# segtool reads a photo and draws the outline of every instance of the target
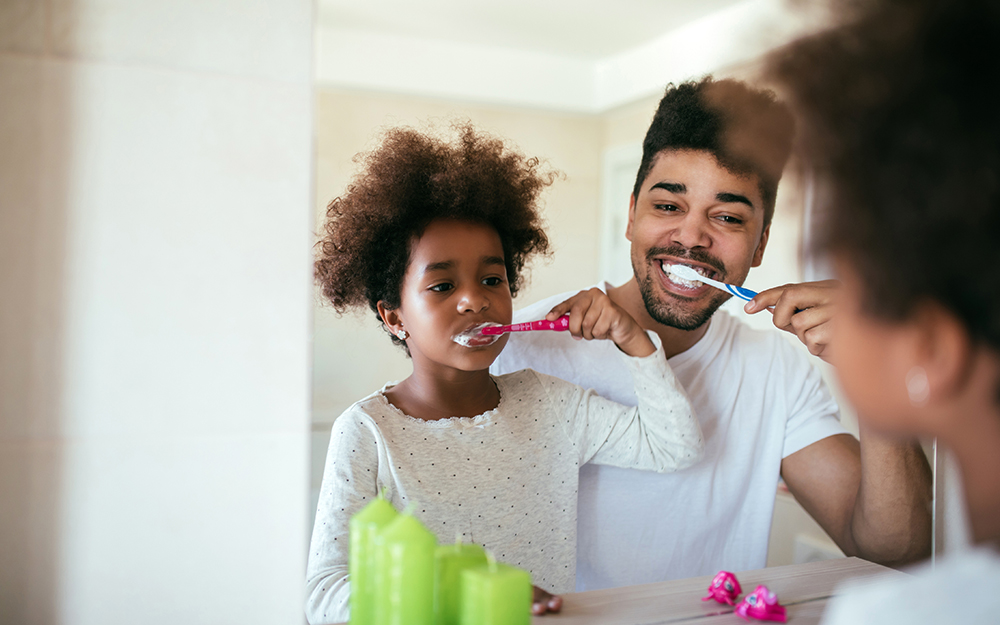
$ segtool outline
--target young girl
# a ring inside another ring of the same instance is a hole
[[[549,250],[537,210],[538,194],[554,177],[540,170],[539,162],[505,149],[502,143],[463,125],[452,144],[406,129],[389,130],[380,146],[360,160],[364,167],[343,196],[331,202],[315,273],[325,295],[340,312],[367,304],[413,361],[413,374],[358,401],[334,422],[308,561],[306,613],[311,624],[348,620],[348,520],[384,488],[397,510],[416,503],[415,515],[445,544],[459,535],[492,551],[498,560],[529,570],[536,585],[536,614],[560,606],[547,592],[564,593],[574,589],[578,469],[587,461],[665,472],[688,467],[698,459],[703,445],[698,423],[662,352],[632,318],[598,290],[582,292],[551,310],[549,320],[569,313],[569,334],[578,339],[611,339],[620,349],[634,377],[639,408],[618,405],[572,384],[528,370],[493,378],[487,369],[506,344],[506,337],[461,342],[454,338],[483,323],[509,324],[524,262],[531,255]]]

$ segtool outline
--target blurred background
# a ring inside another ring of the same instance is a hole
[[[338,318],[321,305],[312,285],[311,263],[315,224],[355,170],[351,159],[389,125],[440,123],[466,118],[566,173],[543,197],[555,256],[536,266],[516,303],[629,275],[624,219],[643,135],[665,84],[711,74],[755,80],[763,54],[827,23],[823,15],[791,10],[778,0],[566,0],[489,2],[468,0],[0,0],[0,623],[302,623],[306,549],[330,423],[353,401],[409,373],[409,361],[384,338],[372,315]],[[820,276],[806,256],[811,184],[793,165],[784,177],[765,264],[752,272],[747,286],[758,288]],[[786,494],[778,493],[772,564],[837,555]]]

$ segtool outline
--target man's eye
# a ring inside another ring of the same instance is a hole
[[[440,283],[434,285],[430,287],[430,290],[436,292],[445,292],[453,288],[450,283]]]
[[[503,283],[502,278],[493,276],[495,277],[488,277],[483,280],[483,284],[490,286],[498,286]]]
[[[736,224],[736,225],[744,223],[743,219],[734,216],[728,215],[723,215],[718,218],[725,223],[732,224]]]
[[[671,212],[679,210],[677,206],[672,204],[653,204],[654,208],[660,211]]]

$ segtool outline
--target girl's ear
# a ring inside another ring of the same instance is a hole
[[[933,301],[919,306],[914,319],[919,338],[918,355],[917,360],[926,373],[929,403],[947,402],[965,390],[969,381],[970,367],[973,354],[971,339],[964,325],[948,310]]]
[[[402,319],[398,309],[391,309],[386,306],[385,302],[380,300],[377,304],[378,313],[383,322],[390,333],[398,336],[401,330],[404,330]]]

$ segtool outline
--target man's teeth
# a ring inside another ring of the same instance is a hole
[[[670,282],[686,288],[696,288],[702,286],[703,283],[699,281],[687,280],[679,277],[670,271],[671,263],[661,262],[661,269]],[[708,271],[703,268],[689,265],[683,265],[694,270],[699,274],[708,277]]]

